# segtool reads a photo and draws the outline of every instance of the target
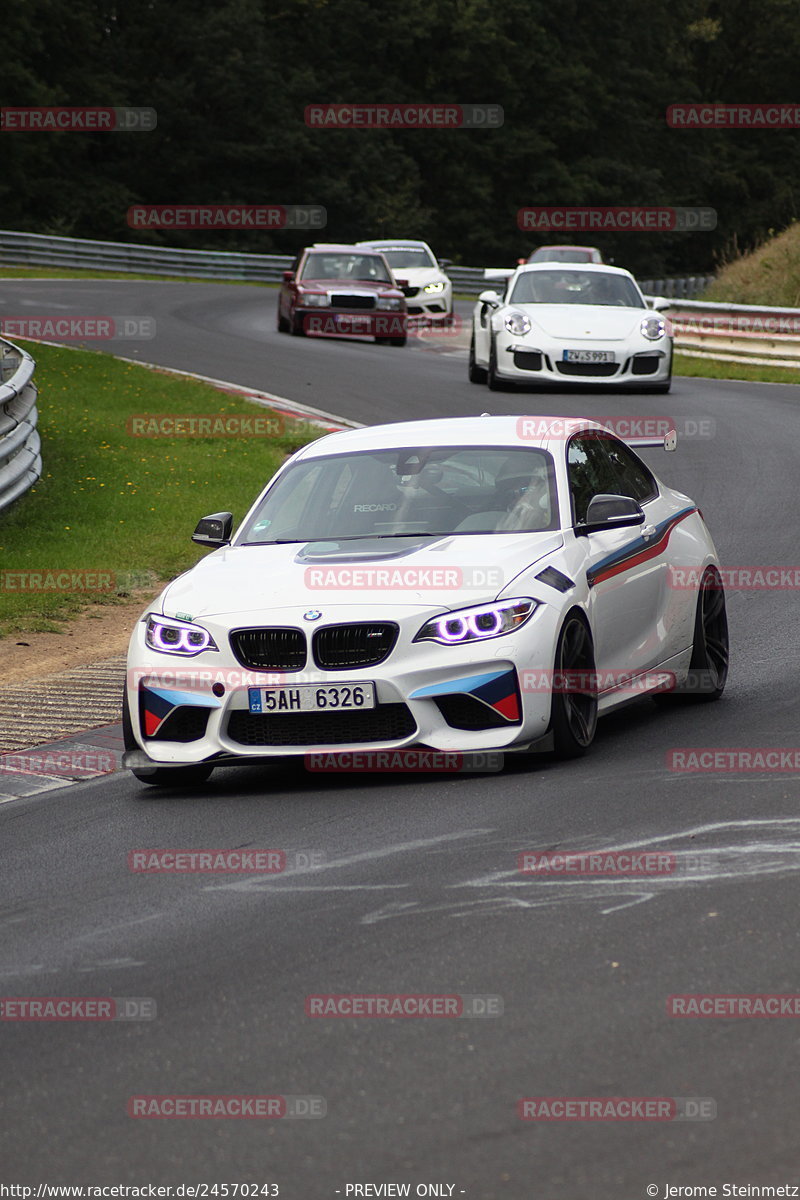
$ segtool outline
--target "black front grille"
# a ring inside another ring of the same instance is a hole
[[[632,363],[632,375],[648,375],[657,372],[659,366],[660,360],[658,356],[644,356],[634,357]]]
[[[179,706],[170,713],[150,740],[168,741],[186,743],[198,740],[205,736],[209,716],[211,709],[205,707],[189,706]]]
[[[618,363],[581,363],[557,361],[556,365],[559,372],[564,375],[571,376],[612,376],[618,372]]]
[[[310,746],[355,745],[376,742],[388,742],[406,739],[416,731],[416,724],[408,707],[402,703],[379,705],[371,710],[334,712],[271,714],[256,714],[243,710],[236,710],[231,713],[228,724],[228,737],[239,744],[247,746],[298,747]]]
[[[466,731],[476,731],[504,727],[519,722],[510,722],[494,710],[469,694],[456,693],[436,698],[436,703],[446,723],[453,728]]]
[[[332,308],[349,309],[371,309],[375,308],[376,301],[374,296],[338,294],[332,294],[330,297],[330,305]]]
[[[542,355],[540,352],[526,351],[515,351],[513,355],[513,361],[515,366],[519,369],[540,371],[542,366]]]
[[[266,628],[243,629],[232,631],[230,635],[231,648],[239,663],[246,667],[258,669],[291,671],[300,670],[305,666],[307,654],[305,633],[295,628],[272,627]]]
[[[346,624],[324,627],[315,631],[312,644],[314,660],[322,668],[332,670],[342,670],[350,668],[377,665],[387,658],[396,644],[400,627],[394,622]]]

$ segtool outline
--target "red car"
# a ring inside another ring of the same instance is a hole
[[[285,271],[279,295],[277,325],[278,331],[301,336],[311,333],[339,336],[373,336],[377,343],[401,346],[407,342],[407,308],[405,298],[382,253],[359,246],[328,244],[316,244],[302,251],[291,270]]]

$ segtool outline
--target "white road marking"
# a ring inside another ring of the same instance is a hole
[[[464,839],[479,837],[496,831],[489,829],[471,829],[443,835],[428,839],[422,839],[393,845],[344,857],[309,868],[297,868],[285,872],[278,877],[272,876],[265,879],[250,877],[223,884],[210,885],[205,889],[210,891],[227,890],[250,891],[273,887],[280,880],[299,875],[317,874],[326,870],[333,870],[363,862],[368,863],[399,854],[420,850]]]

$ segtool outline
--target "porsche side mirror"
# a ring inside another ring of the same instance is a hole
[[[607,494],[598,494],[592,498],[588,506],[585,523],[576,527],[576,533],[582,535],[617,528],[644,524],[646,518],[643,510],[636,500],[630,497]]]
[[[674,301],[662,296],[645,296],[647,306],[656,311],[663,311],[674,306]]]
[[[501,299],[497,292],[492,290],[486,290],[479,295],[478,298],[479,302],[489,305],[493,307],[497,307],[501,304]]]
[[[284,282],[291,282],[294,278],[294,271],[286,269],[282,273],[282,278]]]
[[[220,512],[203,517],[198,523],[192,538],[193,542],[207,548],[218,548],[230,543],[233,525],[233,515],[229,512]]]

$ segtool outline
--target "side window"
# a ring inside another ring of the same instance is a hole
[[[575,525],[585,523],[587,509],[590,501],[597,494],[621,494],[611,461],[606,452],[604,444],[607,439],[590,434],[583,434],[575,437],[570,441],[568,451],[568,466],[570,489]]]
[[[608,437],[603,440],[606,450],[619,484],[619,494],[630,496],[641,504],[654,498],[658,493],[655,477],[627,445],[612,437]]]

